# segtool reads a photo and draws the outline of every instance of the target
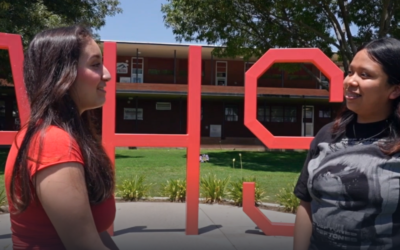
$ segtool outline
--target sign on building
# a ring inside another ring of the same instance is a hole
[[[117,64],[117,73],[120,74],[124,74],[128,73],[128,68],[129,64],[127,63],[120,62],[118,63]]]

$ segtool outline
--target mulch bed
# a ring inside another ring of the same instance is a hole
[[[171,201],[164,199],[142,199],[139,201],[126,201],[121,199],[117,199],[116,201],[117,203],[136,202],[154,202],[158,203],[162,202],[171,203]],[[268,210],[274,211],[288,213],[292,213],[285,211],[282,207],[270,206],[261,204],[257,206],[258,208]],[[237,207],[233,202],[227,201],[223,201],[218,203],[220,205],[235,206]],[[211,203],[207,203],[203,201],[198,202],[201,204],[208,204],[212,205]]]

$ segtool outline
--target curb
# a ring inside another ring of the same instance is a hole
[[[150,197],[146,198],[141,198],[140,200],[146,201],[145,200],[155,201],[159,200],[164,201],[166,201],[170,199],[167,197]],[[283,208],[285,207],[278,204],[272,203],[260,202],[261,205],[266,206],[279,208]],[[224,200],[222,201],[229,202],[233,202],[233,200],[222,199]],[[124,200],[120,197],[115,197],[115,200]],[[206,199],[204,198],[199,198],[199,201],[203,201]]]

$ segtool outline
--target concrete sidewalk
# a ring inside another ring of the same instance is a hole
[[[292,250],[293,237],[280,237],[266,236],[259,231],[254,223],[247,216],[240,207],[224,205],[214,205],[200,204],[199,217],[199,235],[186,236],[185,231],[185,223],[186,207],[184,203],[153,202],[130,202],[128,203],[117,203],[117,210],[116,219],[114,225],[114,234],[113,239],[121,250],[130,249],[161,249],[166,250],[173,249],[175,250],[186,249],[194,250],[199,249],[205,249],[210,250],[219,249],[223,250],[234,249],[240,250],[251,249]],[[12,249],[9,214],[4,214],[0,216],[0,250],[7,249]],[[296,215],[260,209],[271,221],[280,222],[293,223]]]

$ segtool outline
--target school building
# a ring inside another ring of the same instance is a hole
[[[135,133],[186,134],[188,67],[188,57],[189,45],[134,42],[117,42],[117,61],[116,126],[116,133]],[[306,69],[302,68],[296,72],[288,73],[277,67],[272,67],[263,74],[258,80],[257,103],[257,118],[269,131],[278,136],[313,136],[323,126],[334,118],[336,110],[341,106],[337,103],[329,103],[329,94],[312,75],[324,80],[323,84],[330,84],[317,68],[311,64],[305,64]],[[246,60],[242,58],[218,58],[212,55],[213,46],[202,46],[202,68],[201,131],[202,143],[220,143],[226,141],[241,143],[257,143],[256,137],[244,126],[244,90],[245,72],[256,62],[257,58]],[[0,81],[0,130],[12,130],[18,127],[17,111],[15,96],[12,84]]]

